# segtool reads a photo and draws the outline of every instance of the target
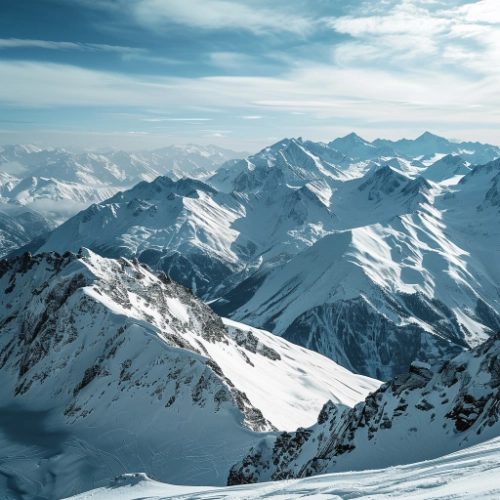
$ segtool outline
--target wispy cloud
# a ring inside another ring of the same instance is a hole
[[[237,109],[244,116],[264,116],[254,112],[263,109],[271,109],[286,113],[307,113],[310,118],[347,117],[368,121],[379,121],[382,115],[386,120],[396,119],[427,120],[431,122],[442,116],[450,120],[487,123],[493,123],[498,117],[492,113],[500,111],[500,73],[477,81],[470,79],[468,74],[460,75],[442,73],[438,80],[432,72],[415,73],[410,80],[405,74],[387,72],[383,69],[347,68],[341,69],[325,65],[303,65],[281,78],[246,77],[174,78],[169,77],[129,76],[59,64],[0,61],[0,101],[6,104],[26,107],[77,106],[133,107],[140,110],[153,108],[159,113],[171,113],[175,116],[142,117],[143,123],[202,123],[211,121],[211,117],[183,116],[189,108],[206,107],[216,109],[232,117]],[[37,91],[33,92],[32,81],[37,81]],[[491,110],[485,114],[480,106]]]
[[[441,71],[450,72],[454,69],[461,71],[466,69],[486,74],[498,73],[496,62],[500,51],[500,11],[497,0],[482,0],[456,7],[455,2],[446,2],[430,3],[417,0],[401,0],[383,12],[380,8],[372,15],[356,16],[346,16],[330,19],[329,24],[339,33],[350,36],[351,40],[338,45],[334,50],[335,62],[344,67],[349,66],[364,67],[385,64],[387,69],[395,70],[428,71]]]
[[[149,53],[146,49],[111,45],[101,44],[60,41],[25,39],[10,38],[8,39],[0,39],[0,49],[29,48],[38,48],[52,50],[73,50],[80,51],[103,52],[113,52],[123,54],[145,54]]]
[[[244,115],[239,117],[245,120],[258,120],[263,118],[263,116],[257,115]]]
[[[133,7],[133,11],[138,21],[149,26],[160,27],[166,22],[172,22],[187,25],[192,27],[210,30],[226,29],[251,31],[256,33],[275,32],[284,32],[303,33],[312,28],[312,22],[305,13],[301,15],[292,15],[281,9],[269,9],[269,3],[264,6],[258,4],[261,2],[245,2],[241,0],[226,1],[222,0],[138,0]]]
[[[213,119],[209,118],[144,118],[140,120],[142,121],[149,122],[170,122],[168,121],[175,122],[201,122],[210,121]]]

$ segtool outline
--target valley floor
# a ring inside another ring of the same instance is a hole
[[[160,483],[149,479],[143,474],[121,476],[106,488],[100,488],[71,498],[71,500],[89,500],[176,499],[180,500],[251,499],[265,498],[279,500],[304,498],[313,499],[403,499],[421,500],[440,499],[489,499],[500,499],[500,437],[435,460],[409,465],[389,468],[380,470],[331,474],[302,479],[225,488],[184,487]]]

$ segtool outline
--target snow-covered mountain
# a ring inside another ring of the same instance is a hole
[[[424,178],[437,182],[455,178],[457,175],[462,177],[468,174],[471,170],[470,164],[458,155],[449,154],[427,167],[425,171],[422,174]]]
[[[379,146],[374,143],[370,143],[354,133],[351,133],[344,137],[335,139],[328,144],[330,147],[342,153],[348,157],[361,160],[369,160],[380,156],[389,157],[395,157],[399,155],[395,150],[388,146],[383,145]]]
[[[336,500],[351,498],[370,500],[376,498],[401,498],[413,500],[445,499],[462,500],[490,500],[497,497],[500,486],[499,464],[500,460],[500,439],[497,438],[434,460],[373,471],[351,472],[328,474],[295,480],[261,483],[222,488],[178,486],[160,483],[142,474],[135,474],[119,477],[106,487],[70,498],[73,500],[135,500],[139,497],[143,500],[154,500],[159,499],[170,500],[255,499],[277,498],[290,500],[307,498],[316,499],[328,498]]]
[[[54,252],[0,261],[0,371],[2,379],[0,420],[2,467],[0,490],[24,498],[42,497],[59,498],[107,484],[114,476],[139,470],[164,481],[185,484],[223,485],[231,464],[238,460],[243,451],[259,440],[262,432],[310,424],[326,399],[334,400],[341,407],[351,407],[380,385],[377,381],[352,374],[326,358],[289,343],[269,333],[219,317],[189,291],[162,273],[155,275],[137,261],[104,259],[84,248],[78,254]]]
[[[214,146],[189,145],[185,146],[171,146],[151,151],[139,151],[135,152],[115,151],[97,153],[87,152],[74,152],[63,149],[42,148],[31,145],[10,145],[0,147],[0,163],[2,170],[22,179],[29,177],[38,177],[53,178],[61,182],[75,182],[90,185],[132,185],[142,180],[150,181],[160,175],[168,174],[174,178],[191,177],[207,177],[221,165],[233,159],[247,156],[247,153],[239,153]]]
[[[266,260],[282,260],[299,252],[334,228],[337,220],[325,204],[323,191],[330,192],[327,184],[320,182],[297,189],[281,184],[267,194],[222,193],[199,181],[187,179],[174,182],[169,177],[160,177],[151,183],[141,183],[132,189],[118,194],[104,203],[92,206],[69,220],[48,236],[32,243],[29,249],[34,252],[56,250],[63,253],[66,249],[77,251],[80,246],[85,246],[103,255],[114,257],[118,256],[137,257],[147,264],[163,270],[177,280],[194,289],[199,296],[206,298],[227,279],[230,284],[236,284],[262,262],[261,254],[266,254]]]
[[[50,219],[38,212],[28,209],[16,200],[12,200],[6,201],[0,197],[0,257],[18,248],[27,244],[32,240],[43,234],[47,233],[56,227],[56,224]]]
[[[245,193],[262,191],[268,192],[277,185],[285,183],[292,186],[300,187],[310,181],[319,180],[344,180],[350,177],[343,169],[348,169],[352,161],[341,153],[322,143],[315,143],[299,139],[285,139],[234,165],[222,165],[215,174],[206,181],[218,190],[226,192],[236,191]]]
[[[385,379],[400,372],[414,359],[432,356],[449,356],[482,341],[500,327],[498,301],[500,253],[499,249],[498,190],[498,161],[485,168],[479,167],[457,185],[443,189],[431,186],[420,177],[412,181],[389,168],[377,170],[355,189],[356,196],[349,198],[347,190],[342,198],[342,207],[332,207],[339,219],[338,228],[282,265],[262,267],[212,305],[216,310],[239,320],[271,330],[294,342],[322,353],[358,372]],[[348,222],[356,227],[343,229]]]
[[[142,183],[78,214],[53,232],[32,242],[24,251],[76,251],[83,245],[105,256],[134,258],[164,271],[209,302],[217,313],[269,330],[303,346],[321,352],[354,371],[385,380],[403,370],[413,359],[434,356],[451,356],[476,345],[500,327],[498,306],[499,272],[498,221],[495,210],[498,199],[498,160],[472,170],[450,156],[431,167],[443,177],[443,165],[450,176],[439,184],[418,175],[425,167],[402,160],[395,167],[368,162],[369,169],[362,177],[336,178],[308,149],[313,147],[307,141],[289,140],[268,148],[254,157],[235,165],[232,177],[227,179],[225,167],[208,182],[230,192],[219,191],[200,181],[186,179],[175,182],[166,177]],[[456,165],[470,172],[458,183]],[[315,153],[329,149],[324,145],[316,146]],[[402,164],[415,170],[403,172]]]
[[[0,146],[0,213],[9,217],[8,210],[3,210],[9,202],[23,205],[26,212],[35,213],[40,217],[50,220],[52,226],[58,225],[90,205],[104,201],[125,187],[130,187],[144,180],[151,182],[159,176],[168,173],[173,179],[179,179],[184,177],[203,178],[210,176],[223,163],[230,165],[233,158],[244,155],[212,146],[172,146],[153,151],[128,152],[116,151],[105,153],[72,152],[62,149],[44,149],[30,145]],[[26,243],[33,235],[27,239],[19,238],[19,230],[13,228],[11,233],[6,225],[0,232],[0,238],[10,243],[0,244],[0,256],[5,255],[11,250]],[[45,232],[40,230],[37,235]]]
[[[381,468],[437,458],[499,436],[500,428],[500,384],[499,373],[500,331],[480,346],[449,361],[414,362],[408,372],[383,385],[354,408],[345,410],[330,402],[324,406],[318,417],[317,424],[309,428],[300,428],[294,433],[284,432],[277,436],[267,436],[231,469],[227,484],[251,483],[302,477],[326,473]]]

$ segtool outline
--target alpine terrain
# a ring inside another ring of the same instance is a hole
[[[500,328],[499,301],[499,199],[500,151],[498,147],[478,144],[456,144],[428,133],[413,141],[369,143],[353,133],[328,144],[287,138],[244,160],[223,165],[208,180],[176,179],[166,176],[141,183],[77,214],[58,228],[35,239],[18,252],[77,251],[82,245],[106,257],[136,258],[190,288],[220,314],[268,331],[327,356],[354,372],[385,380],[405,371],[413,360],[434,357],[450,358],[481,343]],[[490,160],[482,166],[471,162]]]
[[[172,146],[152,151],[142,151],[76,152],[63,149],[42,148],[32,145],[11,145],[0,147],[0,257],[27,243],[32,239],[52,229],[76,213],[94,203],[104,201],[125,187],[131,187],[143,180],[151,181],[161,175],[167,174],[176,179],[188,176],[195,178],[206,178],[213,174],[217,167],[224,163],[230,165],[234,158],[245,157],[245,153],[238,153],[213,146]],[[18,224],[19,216],[29,220],[26,224]]]
[[[267,333],[217,316],[189,290],[171,280],[165,273],[153,274],[146,265],[122,258],[117,261],[103,258],[83,248],[77,254],[48,252],[0,261],[0,372],[2,377],[0,419],[0,490],[18,498],[60,498],[108,484],[116,475],[141,471],[163,481],[184,484],[224,485],[230,468],[250,446],[257,443],[263,432],[294,429],[301,425],[310,425],[326,400],[333,400],[343,408],[352,407],[381,384],[375,380],[353,374],[328,359]]]

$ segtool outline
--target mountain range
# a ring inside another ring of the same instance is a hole
[[[57,228],[25,246],[18,252],[77,251],[81,245],[107,257],[136,258],[190,288],[220,314],[265,329],[326,356],[356,372],[379,379],[387,379],[405,370],[414,359],[455,355],[480,343],[500,327],[500,316],[497,310],[499,278],[497,186],[500,160],[474,167],[464,160],[448,154],[428,166],[401,158],[356,161],[324,144],[292,139],[284,140],[230,167],[224,165],[204,182],[193,179],[172,180],[169,176],[141,183],[83,211]],[[343,143],[350,144],[354,137],[348,136]],[[343,141],[332,141],[339,147]]]
[[[185,177],[202,178],[209,176],[223,163],[230,165],[233,158],[244,157],[247,153],[238,153],[213,146],[171,146],[152,151],[139,151],[135,152],[115,151],[98,153],[90,152],[74,152],[63,149],[42,148],[32,145],[11,145],[0,147],[0,212],[7,225],[15,226],[17,217],[21,214],[41,221],[36,228],[32,225],[30,230],[23,232],[21,227],[13,227],[12,236],[7,230],[0,232],[0,256],[6,255],[10,251],[29,242],[33,238],[60,224],[76,213],[94,203],[108,199],[121,189],[132,186],[143,180],[152,181],[158,176],[167,174],[174,179]]]

